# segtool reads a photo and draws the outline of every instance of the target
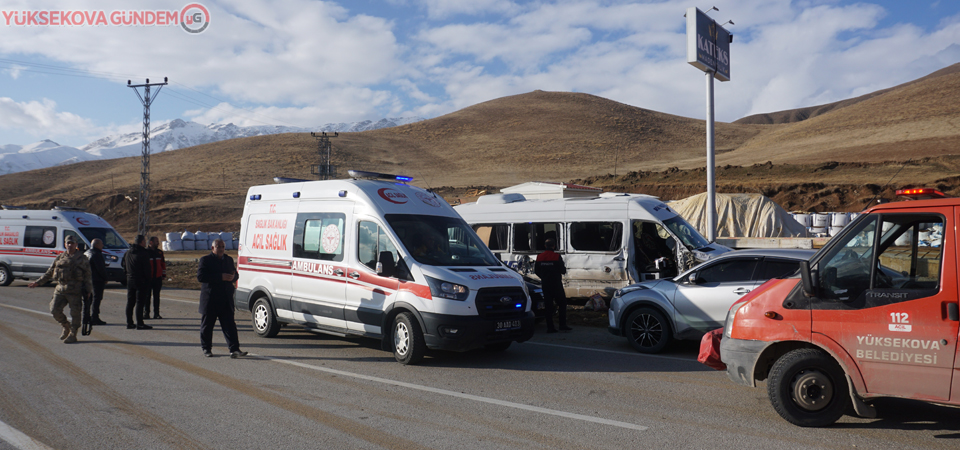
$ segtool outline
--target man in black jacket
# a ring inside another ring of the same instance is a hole
[[[544,244],[547,250],[539,254],[535,263],[535,273],[541,279],[543,295],[546,305],[546,322],[548,334],[557,332],[553,324],[553,316],[555,308],[559,308],[559,330],[564,331],[571,331],[566,322],[566,300],[561,276],[567,272],[561,255],[555,252],[556,244],[555,239],[547,238]]]
[[[215,323],[218,319],[223,333],[232,358],[236,358],[247,355],[247,352],[241,351],[238,338],[238,332],[234,317],[234,283],[238,278],[236,267],[232,258],[224,253],[225,245],[223,239],[216,239],[211,246],[212,252],[200,259],[197,275],[197,279],[201,284],[199,311],[201,315],[201,330],[200,337],[203,354],[207,357],[212,357],[212,336]]]
[[[127,294],[126,317],[128,329],[148,330],[154,327],[145,324],[143,320],[144,307],[149,300],[151,275],[150,270],[150,257],[145,247],[146,241],[144,235],[138,235],[135,242],[125,254],[123,263],[127,278]],[[134,323],[134,311],[136,315],[136,323]]]
[[[93,292],[92,314],[90,320],[90,325],[106,325],[106,323],[100,319],[100,308],[104,293],[105,285],[107,281],[107,275],[105,259],[102,252],[103,246],[103,241],[96,237],[91,243],[91,248],[87,250],[85,254],[90,262],[92,272]]]

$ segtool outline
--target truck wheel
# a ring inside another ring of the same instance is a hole
[[[261,298],[256,301],[252,310],[252,320],[256,334],[261,337],[270,338],[274,337],[278,334],[280,327],[275,315],[268,301],[264,298]]]
[[[11,284],[13,280],[12,274],[9,268],[5,265],[0,264],[0,286],[7,286]]]
[[[644,353],[658,353],[664,349],[671,339],[670,332],[670,326],[662,314],[657,310],[650,308],[641,308],[632,312],[625,323],[626,327],[625,333],[628,340],[632,347],[639,352]]]
[[[411,313],[404,312],[397,315],[394,321],[393,330],[394,354],[397,361],[405,365],[411,365],[419,363],[424,356],[426,349],[425,340],[418,323]]]
[[[485,349],[489,351],[500,352],[504,351],[508,349],[512,343],[512,341],[503,342],[499,343],[485,345]]]
[[[842,370],[832,358],[822,351],[810,348],[793,350],[780,357],[773,366],[769,375],[768,392],[771,403],[778,414],[792,424],[804,427],[816,427],[829,425],[837,421],[844,413],[850,403],[847,384]]]

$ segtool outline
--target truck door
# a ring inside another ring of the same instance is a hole
[[[852,230],[840,236],[817,263],[818,294],[812,303],[812,330],[839,344],[856,363],[865,382],[867,393],[933,400],[949,400],[957,348],[958,322],[948,319],[948,304],[957,302],[955,217],[949,207],[926,208],[921,212],[873,214],[851,225]]]
[[[398,251],[382,226],[373,220],[360,220],[357,225],[357,264],[351,264],[347,274],[346,301],[344,312],[348,329],[379,335],[382,331],[380,326],[382,322],[384,302],[393,296],[398,288],[399,282],[397,275]],[[379,266],[380,272],[376,272]]]

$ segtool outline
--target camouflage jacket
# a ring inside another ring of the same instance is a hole
[[[55,289],[55,294],[69,294],[80,295],[84,289],[87,292],[93,292],[91,267],[87,258],[82,252],[78,251],[72,256],[67,252],[61,253],[42,277],[36,281],[38,285],[42,285],[52,280],[58,283]]]

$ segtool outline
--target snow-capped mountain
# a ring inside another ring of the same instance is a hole
[[[232,124],[213,124],[206,126],[178,119],[158,126],[152,129],[150,139],[151,153],[156,153],[224,140],[237,138],[284,133],[304,133],[312,131],[341,132],[360,132],[403,125],[423,120],[417,116],[412,118],[386,118],[375,122],[370,120],[352,123],[327,124],[317,129],[280,126],[253,126],[243,127]],[[14,145],[0,145],[0,175],[91,160],[108,159],[142,155],[142,133],[130,133],[122,135],[104,137],[88,144],[79,149],[67,146],[62,146],[50,140],[45,140],[24,146]]]
[[[99,157],[90,154],[74,147],[64,146],[50,140],[45,140],[25,146],[13,145],[6,145],[0,146],[0,175],[78,162],[99,159]]]

